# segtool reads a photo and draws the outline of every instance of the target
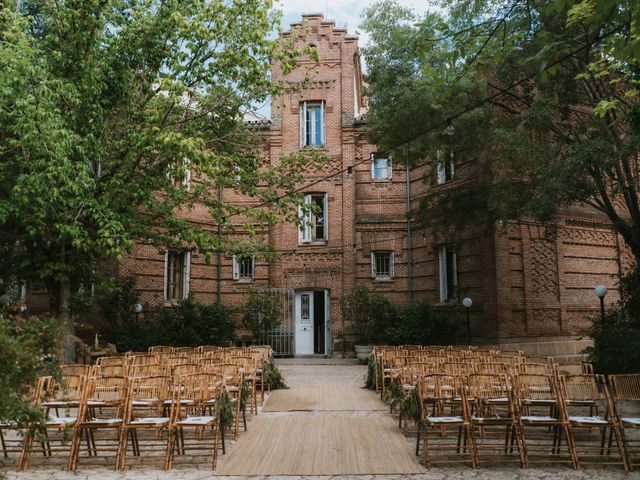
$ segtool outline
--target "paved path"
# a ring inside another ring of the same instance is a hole
[[[248,476],[216,476],[215,480],[267,479],[272,480],[304,480],[308,479],[323,480],[380,480],[384,479],[397,480],[490,480],[525,479],[596,480],[633,479],[640,478],[640,473],[634,472],[627,474],[620,468],[593,468],[576,471],[563,467],[547,467],[524,470],[513,467],[496,467],[474,470],[464,467],[452,467],[450,468],[434,468],[422,474],[396,475],[341,475],[315,476],[268,476],[264,475]],[[75,474],[60,470],[38,468],[22,474],[0,469],[0,479],[3,474],[10,480],[65,480],[70,479],[87,480],[197,480],[213,478],[213,472],[204,466],[199,468],[189,467],[179,467],[167,472],[155,469],[136,469],[124,472],[115,472],[109,469],[81,469]],[[334,384],[354,385],[363,383],[366,367],[354,365],[321,365],[314,361],[313,365],[289,361],[282,364],[281,369],[289,386],[296,387],[307,385]],[[266,416],[304,417],[326,415],[321,411],[305,411],[303,412],[277,412],[259,414]],[[387,415],[379,411],[368,412],[333,412],[334,415],[356,416]],[[248,433],[240,437],[239,441],[228,450],[229,457],[241,447],[242,437]],[[414,447],[415,438],[406,440],[409,451]],[[256,419],[248,425],[250,431]]]

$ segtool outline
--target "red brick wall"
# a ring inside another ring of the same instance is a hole
[[[265,155],[274,165],[283,156],[300,150],[300,102],[322,100],[326,106],[326,152],[332,162],[321,171],[309,171],[305,182],[315,181],[331,173],[342,173],[309,187],[308,192],[328,194],[328,240],[326,244],[299,245],[297,225],[281,223],[259,236],[281,255],[272,262],[256,261],[254,283],[244,283],[232,280],[231,255],[221,255],[222,277],[220,291],[223,304],[239,306],[250,285],[294,289],[329,289],[331,293],[333,344],[342,338],[339,298],[359,282],[386,294],[394,303],[405,304],[409,300],[408,249],[412,248],[412,288],[414,301],[427,300],[451,310],[462,323],[464,313],[458,302],[439,303],[438,248],[442,241],[434,238],[429,230],[415,226],[410,241],[407,235],[406,176],[404,166],[394,165],[392,180],[372,181],[369,160],[376,147],[367,141],[360,122],[354,122],[354,77],[360,75],[356,39],[318,15],[304,16],[301,27],[283,34],[283,38],[294,36],[299,47],[313,42],[319,53],[319,64],[302,57],[296,69],[284,78],[276,64],[272,76],[295,84],[308,78],[308,88],[272,99],[270,126],[261,133],[266,140]],[[615,276],[627,261],[619,249],[620,242],[601,217],[580,208],[563,211],[555,240],[548,240],[544,228],[532,222],[511,223],[494,233],[461,235],[458,253],[458,297],[472,297],[472,335],[476,341],[492,343],[509,338],[531,339],[584,333],[587,315],[597,312],[598,304],[592,289],[598,282],[609,286],[608,304],[617,298]],[[164,255],[149,245],[138,245],[130,257],[121,262],[120,273],[131,272],[137,276],[143,300],[156,304],[163,300]],[[216,297],[216,256],[209,265],[200,254],[192,257],[190,290],[201,301],[214,301]],[[395,278],[389,281],[372,281],[370,255],[372,250],[394,251],[395,257]],[[424,179],[430,168],[425,166],[411,171],[411,208],[416,208],[423,195],[435,186]],[[206,211],[197,208],[184,214],[191,220],[207,222]],[[231,202],[247,202],[236,192],[229,189],[223,192],[223,200]],[[346,171],[348,166],[354,167],[351,176]]]

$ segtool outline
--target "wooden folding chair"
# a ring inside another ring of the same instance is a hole
[[[472,434],[476,448],[478,465],[484,459],[494,462],[518,461],[521,466],[525,464],[523,451],[521,443],[522,438],[517,418],[513,386],[506,375],[494,374],[472,374],[467,378],[468,384],[467,396],[471,400],[470,405]]]
[[[169,378],[165,376],[150,376],[148,377],[136,377],[129,379],[119,449],[118,469],[125,469],[128,460],[135,460],[137,464],[160,464],[164,466],[166,463],[170,417],[163,415],[163,406],[168,394],[168,386]]]
[[[172,353],[174,349],[174,347],[168,346],[152,346],[148,348],[148,353],[155,354],[165,354]]]
[[[118,466],[120,438],[123,422],[123,413],[126,397],[127,379],[123,377],[89,377],[86,382],[78,410],[78,418],[73,427],[71,447],[68,465],[69,471],[75,471],[79,461],[83,436],[87,438],[86,456],[82,459],[87,463],[91,463],[103,466],[111,464],[115,467]]]
[[[21,466],[24,453],[24,439],[31,433],[33,433],[33,425],[24,419],[20,420],[14,420],[0,421],[0,445],[2,448],[2,455],[3,459],[0,464],[16,463],[19,470]],[[25,401],[30,402],[33,407],[37,408],[41,408],[42,397],[41,393],[46,383],[50,381],[52,377],[39,377],[36,381],[21,397]]]
[[[212,468],[216,469],[218,451],[223,445],[223,440],[220,433],[219,420],[215,407],[221,391],[220,378],[215,375],[199,373],[181,376],[173,388],[170,424],[169,439],[165,464],[165,469],[171,469],[177,459],[186,460],[192,463],[210,458]],[[210,412],[214,405],[213,413]]]
[[[587,374],[560,376],[561,393],[571,434],[570,438],[574,444],[574,448],[579,465],[583,463],[600,464],[622,464],[626,471],[629,467],[624,442],[622,435],[620,421],[617,417],[607,385],[601,375]],[[592,412],[603,411],[602,415]],[[616,445],[612,448],[614,438]]]
[[[70,364],[66,365],[61,365],[60,370],[63,376],[71,375],[86,376],[88,375],[91,368],[91,365],[75,364]]]
[[[477,468],[477,454],[471,427],[470,416],[466,394],[466,390],[462,385],[459,378],[452,375],[438,373],[425,375],[418,380],[417,386],[420,414],[420,421],[416,443],[416,455],[419,455],[422,439],[422,449],[425,463],[428,469],[434,464],[445,463],[469,463],[473,468]],[[457,436],[446,435],[446,431],[451,428],[459,430]],[[440,438],[430,441],[430,432],[435,431],[440,434]]]
[[[49,466],[52,460],[57,460],[66,465],[70,449],[68,441],[70,430],[77,422],[77,411],[80,402],[76,400],[77,391],[82,391],[86,377],[70,375],[58,381],[52,377],[43,377],[38,388],[39,405],[43,410],[46,418],[44,423],[35,428],[30,428],[25,435],[19,466],[20,471],[26,470],[32,457],[33,444],[36,438],[41,445],[43,455],[47,460]],[[55,410],[55,415],[52,415],[52,410]]]
[[[637,414],[640,403],[640,374],[619,374],[609,376],[614,396],[614,404],[621,423],[624,444],[626,448],[628,465],[631,469],[640,466],[640,418]]]
[[[517,418],[519,422],[524,454],[524,468],[528,468],[531,463],[541,463],[546,464],[560,462],[568,463],[575,469],[578,465],[569,427],[565,409],[561,407],[562,399],[560,395],[556,377],[552,375],[538,374],[521,374],[516,377]],[[563,442],[565,447],[563,452]]]

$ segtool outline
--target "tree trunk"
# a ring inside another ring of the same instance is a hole
[[[50,309],[51,313],[57,318],[60,324],[64,338],[63,343],[63,353],[62,355],[63,363],[75,363],[76,359],[76,347],[74,339],[75,333],[74,324],[71,317],[70,304],[71,289],[69,282],[63,283],[50,283],[47,288],[49,297]]]

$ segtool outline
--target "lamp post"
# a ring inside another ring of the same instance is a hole
[[[140,314],[143,310],[143,306],[140,304],[138,303],[134,305],[134,311],[136,315],[136,323],[137,321],[138,323]]]
[[[462,301],[463,306],[465,307],[466,313],[467,340],[469,346],[471,344],[470,321],[470,307],[471,307],[473,303],[471,298],[467,297],[465,297]]]
[[[594,290],[600,301],[600,310],[601,320],[604,324],[605,319],[605,315],[604,300],[605,297],[608,292],[608,288],[603,285],[597,285]]]

